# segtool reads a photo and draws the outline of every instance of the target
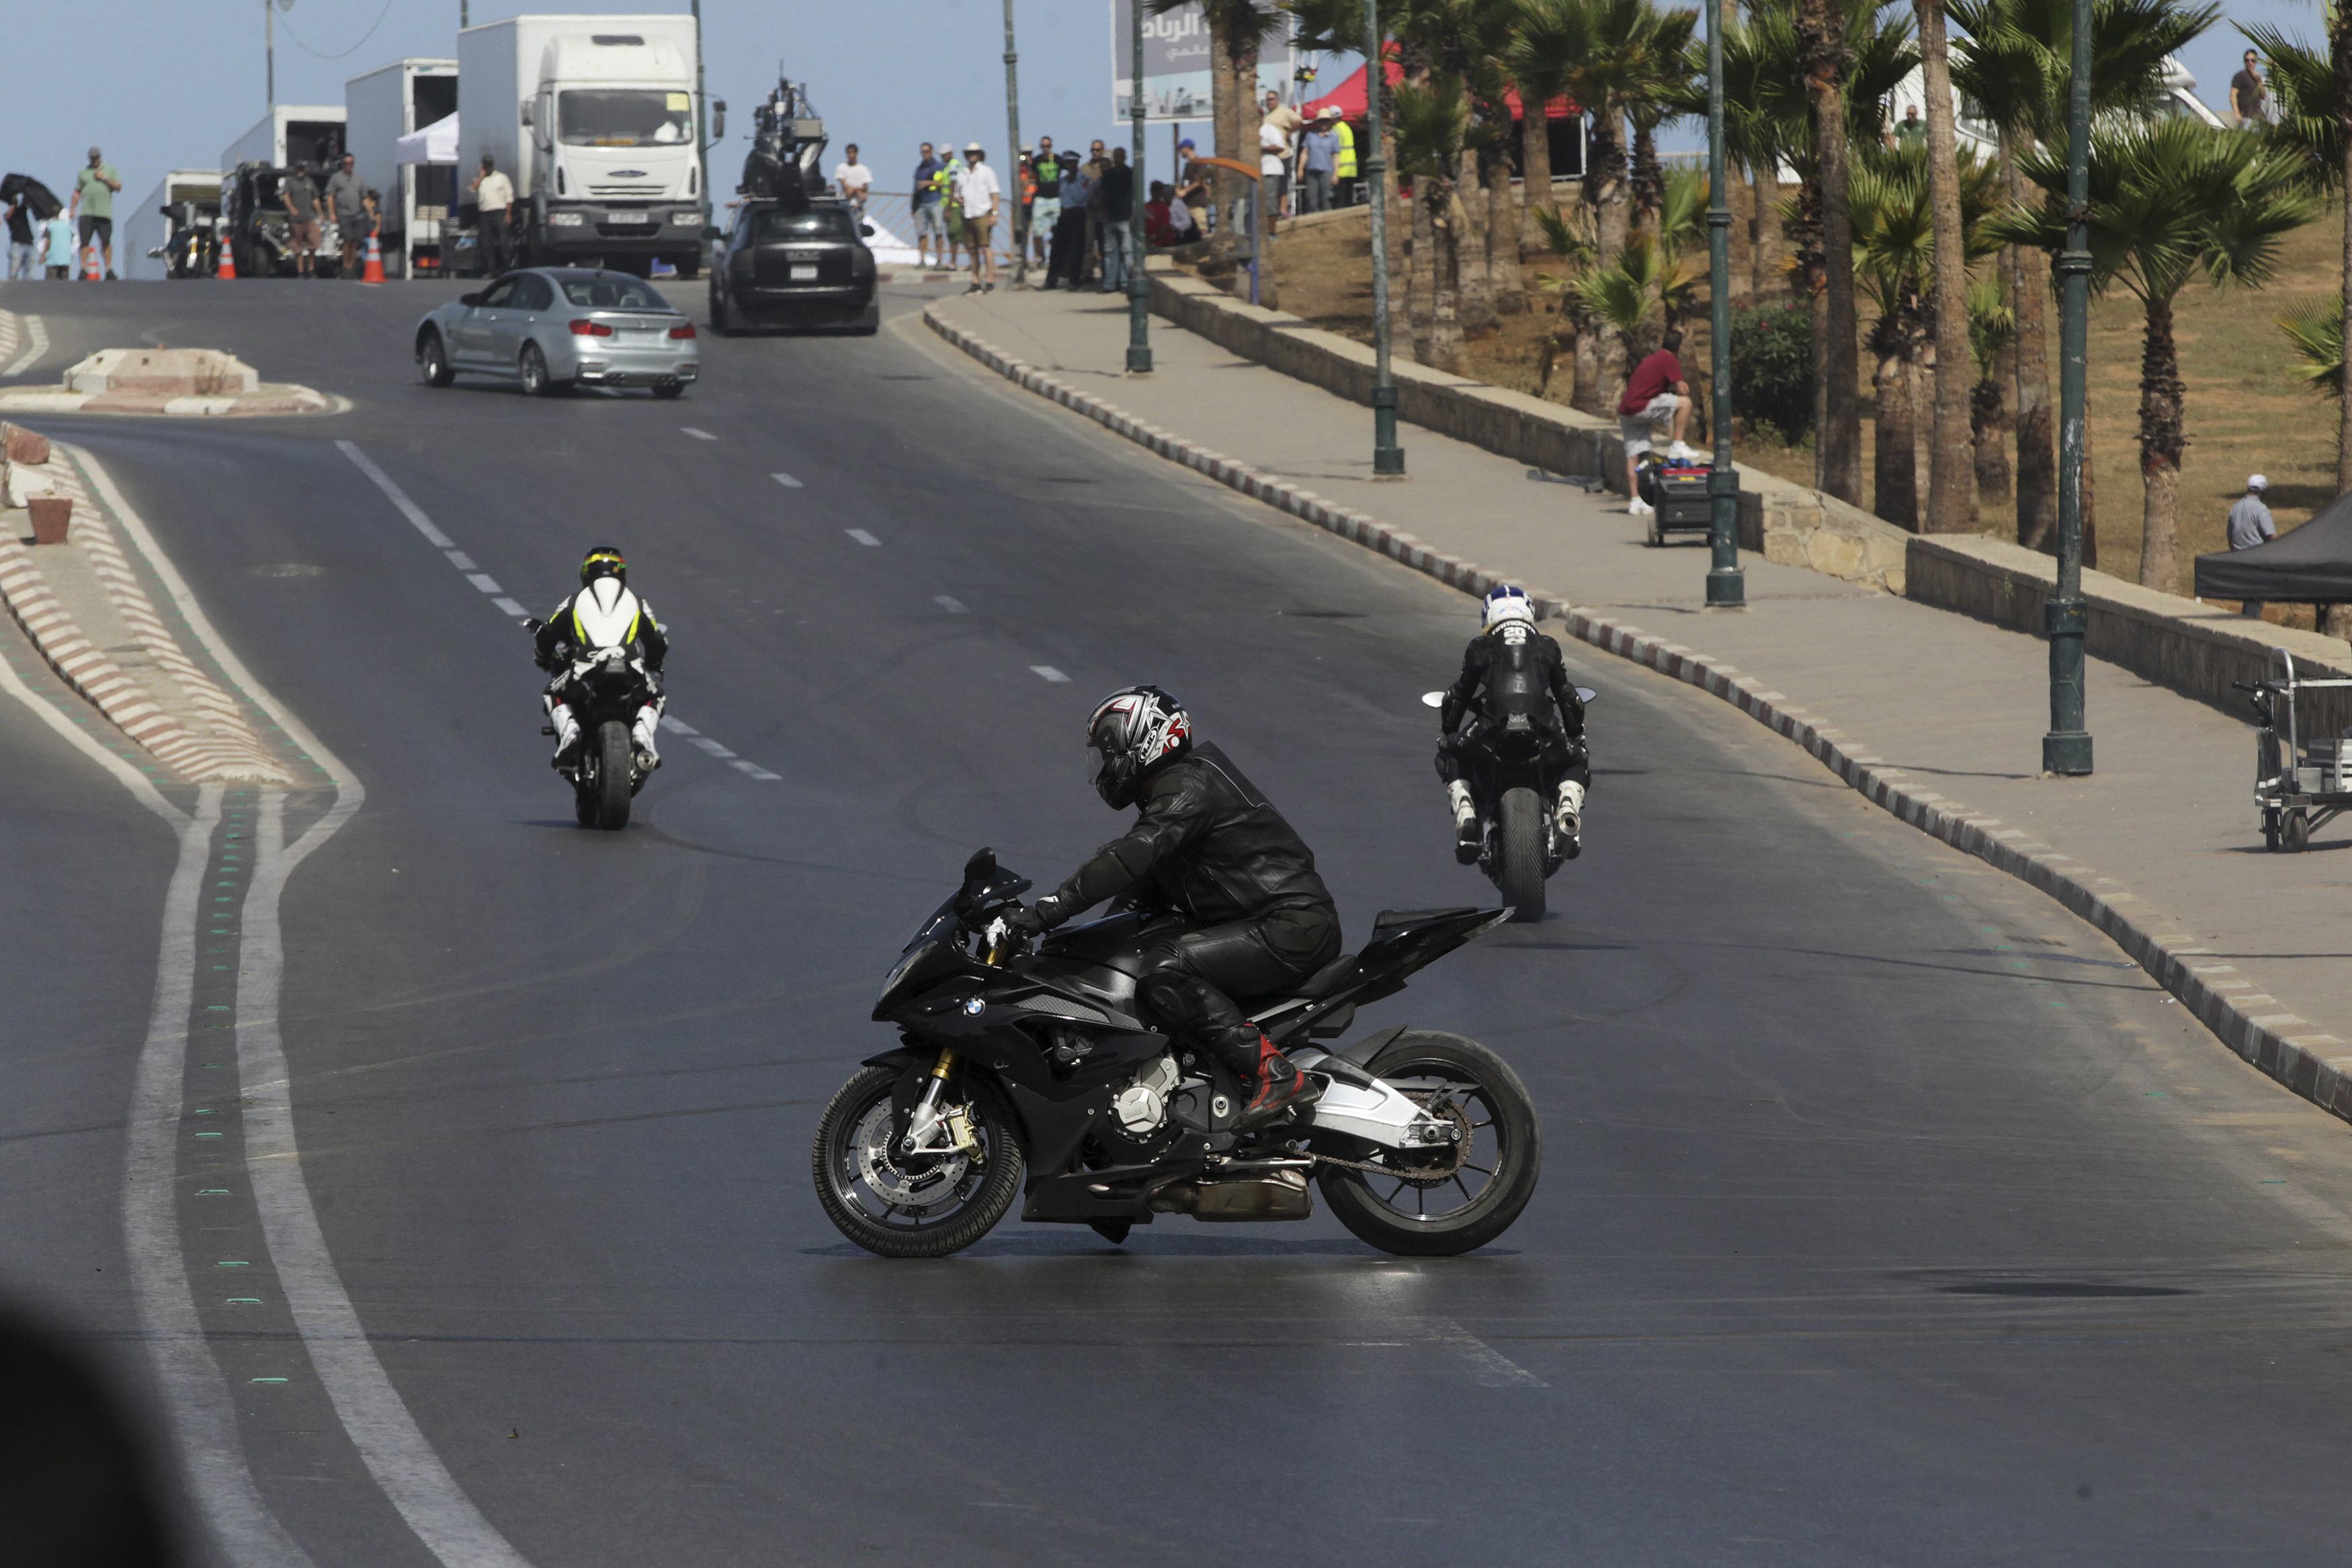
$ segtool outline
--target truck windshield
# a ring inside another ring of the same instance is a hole
[[[690,93],[656,89],[572,89],[558,94],[558,117],[562,142],[572,145],[619,147],[684,145],[690,141]]]

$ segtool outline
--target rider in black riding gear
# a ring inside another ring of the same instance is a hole
[[[1483,633],[1468,643],[1460,677],[1444,695],[1435,768],[1445,784],[1457,831],[1456,859],[1465,865],[1477,862],[1481,849],[1481,811],[1471,791],[1472,768],[1465,759],[1485,733],[1522,714],[1531,720],[1541,743],[1541,765],[1546,778],[1558,778],[1555,816],[1563,852],[1570,859],[1580,852],[1580,811],[1591,781],[1582,704],[1568,677],[1560,647],[1536,627],[1532,605],[1521,589],[1502,584],[1486,595]]]
[[[580,737],[580,726],[566,699],[572,660],[610,646],[624,645],[644,662],[653,698],[638,714],[631,734],[640,767],[648,771],[660,765],[655,733],[666,702],[661,694],[661,673],[669,649],[665,632],[648,605],[626,587],[627,566],[618,549],[599,546],[588,552],[580,567],[581,591],[565,598],[534,633],[534,658],[539,667],[551,676],[542,700],[559,739],[552,763],[560,766]],[[597,583],[610,579],[610,586],[599,590]]]
[[[1192,929],[1157,939],[1145,952],[1138,995],[1152,1019],[1181,1042],[1213,1052],[1252,1090],[1236,1126],[1249,1127],[1273,1121],[1313,1091],[1310,1082],[1248,1019],[1235,999],[1278,995],[1339,956],[1341,935],[1336,909],[1307,845],[1217,747],[1192,741],[1189,716],[1178,701],[1155,686],[1136,686],[1116,693],[1097,709],[1087,727],[1097,790],[1113,809],[1139,808],[1138,821],[1127,834],[1101,849],[1056,890],[1014,915],[1011,924],[1028,935],[1047,931],[1097,903],[1124,895],[1187,916]]]

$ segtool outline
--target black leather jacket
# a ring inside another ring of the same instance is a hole
[[[1318,907],[1336,914],[1329,893],[1315,870],[1313,854],[1285,820],[1218,747],[1199,744],[1151,773],[1141,785],[1138,821],[1127,834],[1102,848],[1036,908],[1049,927],[1106,899],[1133,893],[1205,926],[1253,917],[1283,908]]]
[[[1583,734],[1584,708],[1566,674],[1561,648],[1551,637],[1519,622],[1508,622],[1473,640],[1465,651],[1461,676],[1446,693],[1441,717],[1443,732],[1453,734],[1468,716],[1492,723],[1503,722],[1515,713],[1528,713],[1540,727],[1572,738]]]

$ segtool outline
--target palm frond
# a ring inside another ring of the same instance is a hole
[[[2296,376],[2331,398],[2341,399],[2344,388],[2343,335],[2344,306],[2340,292],[2287,308],[2275,316],[2274,322],[2294,353]]]

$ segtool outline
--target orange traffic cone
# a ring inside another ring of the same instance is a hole
[[[362,283],[368,285],[380,285],[385,282],[378,236],[372,231],[368,236]]]
[[[103,281],[103,276],[100,265],[99,246],[93,243],[85,246],[85,266],[84,281]]]
[[[238,276],[235,262],[233,245],[223,241],[217,246],[216,278],[235,281]]]

